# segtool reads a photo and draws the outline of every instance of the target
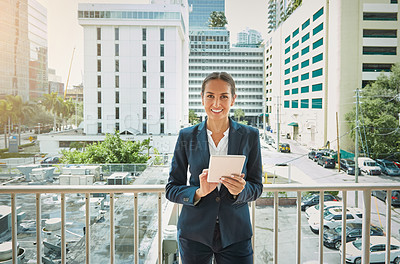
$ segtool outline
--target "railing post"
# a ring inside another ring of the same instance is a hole
[[[278,264],[278,204],[279,200],[278,193],[276,190],[274,193],[274,239],[273,250],[273,254],[274,264]]]
[[[319,202],[319,208],[320,208],[319,212],[320,216],[319,231],[319,263],[323,263],[323,242],[324,224],[324,192],[322,189],[319,194],[320,195]]]
[[[342,191],[342,215],[342,235],[341,249],[342,253],[341,258],[341,264],[346,264],[346,242],[347,234],[346,230],[347,212],[347,191]]]
[[[41,195],[40,193],[36,193],[36,248],[37,252],[36,254],[37,260],[37,264],[41,264],[42,262],[42,240],[41,236],[42,232],[41,227]]]
[[[296,262],[297,264],[301,264],[301,191],[297,191],[297,225],[296,244],[297,244],[296,251]]]
[[[16,202],[16,195],[17,194],[13,193],[11,195],[11,204],[12,224],[12,262],[13,264],[17,264],[18,263],[17,256],[18,258],[18,253],[17,234],[17,227],[18,229],[17,222]]]
[[[389,264],[390,264],[390,248],[391,230],[391,210],[392,194],[392,190],[387,190],[386,201],[386,262],[384,263]]]
[[[255,249],[255,211],[256,201],[253,201],[250,203],[251,207],[251,214],[252,230],[253,234],[252,239],[253,257],[253,264],[255,263],[254,253]]]
[[[85,216],[85,233],[86,251],[86,264],[90,264],[90,228],[91,230],[90,223],[90,193],[86,193],[85,196],[85,207],[86,205],[85,211],[86,215]]]
[[[66,252],[67,254],[66,247],[66,206],[65,193],[61,193],[61,262],[62,264],[66,264]]]
[[[114,226],[114,193],[110,193],[110,263],[113,264],[115,263],[115,245]]]
[[[138,253],[139,248],[138,245],[139,241],[138,228],[139,230],[138,221],[138,194],[136,193],[134,193],[134,263],[137,264],[139,263],[139,251]]]
[[[161,192],[159,192],[158,195],[158,263],[161,264],[162,264],[163,259],[162,258],[162,230],[162,219],[161,196]]]
[[[363,211],[362,224],[362,263],[365,264],[369,264],[370,262],[370,223],[370,219],[371,211],[371,191],[370,189],[366,190],[364,188],[363,193],[364,207]]]

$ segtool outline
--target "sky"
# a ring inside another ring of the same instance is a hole
[[[149,0],[36,0],[47,8],[48,38],[48,67],[56,70],[56,74],[62,77],[62,81],[66,85],[70,64],[71,70],[68,87],[72,89],[72,85],[77,85],[82,83],[83,75],[83,28],[78,24],[77,13],[78,3],[119,3],[146,4],[150,2]],[[260,32],[265,39],[267,31],[267,0],[250,0],[246,1],[240,0],[225,0],[225,13],[228,23],[227,27],[231,34],[231,43],[235,43],[237,39],[237,34],[248,27],[250,29],[254,29]],[[74,57],[72,56],[75,47]]]

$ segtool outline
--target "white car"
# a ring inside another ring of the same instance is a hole
[[[342,208],[333,208],[326,210],[324,213],[324,221],[323,225],[324,229],[331,229],[336,227],[342,225]],[[362,223],[362,210],[358,208],[347,208],[347,212],[346,223]],[[319,214],[315,215],[314,215],[308,219],[308,222],[310,226],[310,228],[314,233],[318,233],[319,231]]]
[[[313,215],[317,214],[319,217],[319,204],[316,205],[311,207],[307,209],[306,208],[305,214],[307,219],[308,219]],[[329,209],[331,208],[342,207],[343,203],[340,201],[328,201],[324,202],[324,211]]]
[[[386,237],[382,236],[370,236],[370,263],[384,263],[385,261],[386,253],[385,249],[386,245]],[[361,264],[362,248],[362,240],[358,238],[358,240],[346,243],[346,262],[357,264]],[[400,264],[400,242],[396,239],[392,237],[391,242],[390,261],[396,264]],[[340,256],[342,253],[340,249]]]

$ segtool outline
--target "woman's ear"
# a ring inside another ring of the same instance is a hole
[[[231,106],[233,106],[235,102],[235,100],[237,96],[236,93],[232,98]]]

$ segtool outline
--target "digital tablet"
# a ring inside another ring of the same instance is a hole
[[[225,176],[229,176],[233,174],[241,175],[242,170],[246,156],[242,155],[211,155],[210,158],[208,175],[207,182],[219,182],[220,177]]]

